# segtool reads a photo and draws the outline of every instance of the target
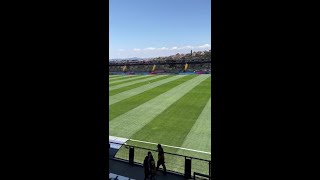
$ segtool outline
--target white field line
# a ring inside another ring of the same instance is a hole
[[[129,82],[117,85],[109,87],[109,91],[115,90],[120,88],[128,86],[139,83],[148,81],[160,78],[161,77],[167,76],[168,75],[165,75],[161,76],[150,76],[146,78],[139,80],[141,79],[137,80],[136,80]]]
[[[170,106],[198,85],[205,80],[211,76],[204,75],[200,75],[187,81],[163,93],[148,101],[125,113],[109,121],[109,133],[116,136],[132,137],[136,133],[142,128],[150,122]]]
[[[119,137],[113,136],[109,136],[109,141],[112,142],[125,143],[127,141],[129,140],[126,138]]]
[[[121,101],[123,100],[131,97],[142,93],[146,91],[162,85],[178,79],[187,76],[185,75],[176,75],[159,81],[158,81],[142,86],[132,89],[123,92],[109,97],[109,106],[116,103]]]
[[[119,140],[123,141],[126,146],[127,144],[126,142],[130,141],[134,141],[143,143],[150,144],[158,145],[158,143],[154,143],[150,142],[137,140],[131,139],[122,138],[122,137],[109,136],[109,141],[112,140]],[[212,154],[209,152],[202,151],[191,149],[180,147],[173,146],[162,144],[161,145],[161,146],[173,148],[186,150],[196,152],[207,154]]]
[[[210,154],[212,153],[203,151],[191,149],[180,147],[173,146],[162,144],[160,145],[163,146],[167,147],[174,148],[182,150],[186,150],[196,152],[207,154],[208,154],[212,155]],[[140,142],[148,144],[151,144],[158,145],[158,143],[154,143],[150,142],[137,140],[131,139],[129,139],[129,141],[133,141]]]

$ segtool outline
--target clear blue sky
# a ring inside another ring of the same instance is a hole
[[[140,57],[142,58],[172,55],[178,53],[186,53],[192,51],[205,50],[209,50],[211,45],[211,0],[109,0],[109,50],[110,54],[109,59],[118,58]]]

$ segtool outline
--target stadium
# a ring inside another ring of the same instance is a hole
[[[185,178],[194,178],[211,179],[211,69],[211,49],[210,51],[190,53],[180,58],[173,59],[172,56],[168,57],[145,60],[131,60],[109,61],[108,65],[109,71],[109,132],[110,158],[136,165],[141,166],[148,151],[152,153],[154,157],[157,157],[157,144],[161,144],[164,150],[166,168],[168,172],[182,176]]]

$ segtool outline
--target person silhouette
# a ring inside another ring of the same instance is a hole
[[[158,158],[156,171],[158,171],[158,170],[160,166],[161,164],[164,170],[164,174],[166,175],[166,171],[165,160],[164,153],[163,149],[159,143],[157,147],[158,148],[157,150],[158,154]]]

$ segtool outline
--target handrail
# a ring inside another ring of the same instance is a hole
[[[199,175],[203,177],[207,177],[207,178],[211,179],[211,176],[205,174],[194,172],[194,176],[193,174],[194,180],[195,180],[197,174],[198,175]]]

